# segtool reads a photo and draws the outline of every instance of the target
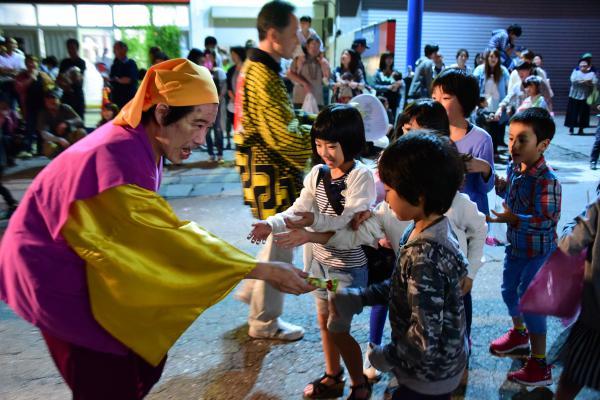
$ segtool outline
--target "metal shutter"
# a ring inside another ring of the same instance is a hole
[[[517,45],[526,47],[543,55],[545,68],[555,93],[554,102],[556,111],[565,111],[570,83],[569,77],[581,54],[588,51],[594,53],[597,66],[600,66],[600,41],[596,40],[600,35],[600,7],[597,0],[572,0],[568,2],[553,0],[530,0],[526,2],[514,0],[505,0],[492,2],[463,0],[446,1],[442,0],[425,0],[425,11],[423,19],[423,45],[430,42],[439,44],[447,66],[453,63],[457,49],[462,47],[467,48],[470,54],[469,63],[473,62],[475,54],[485,48],[493,30],[503,28],[513,23],[519,23],[523,28],[523,35],[519,38]],[[396,65],[400,70],[405,71],[406,27],[406,1],[382,0],[364,0],[362,20],[364,24],[370,24],[392,18],[397,19],[396,42]]]

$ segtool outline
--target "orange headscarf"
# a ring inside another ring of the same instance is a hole
[[[114,120],[114,124],[123,126],[127,125],[135,128],[140,124],[142,111],[147,111],[152,105],[163,103],[173,106],[189,106],[215,103],[219,103],[218,93],[211,74],[207,68],[198,65],[186,59],[179,58],[165,61],[149,68],[133,99],[128,102]]]

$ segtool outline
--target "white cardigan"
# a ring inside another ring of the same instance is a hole
[[[469,199],[467,195],[457,192],[450,208],[445,214],[448,218],[453,230],[457,236],[461,250],[466,256],[469,262],[468,271],[469,278],[474,279],[478,270],[484,262],[483,251],[487,230],[484,214],[478,211],[476,204]],[[366,245],[377,247],[378,240],[385,237],[390,241],[396,254],[399,254],[399,243],[406,228],[410,225],[412,221],[399,221],[387,203],[383,201],[373,210],[372,217],[363,223],[356,232],[349,228],[337,231],[327,244],[336,248],[345,249],[353,248],[359,245]]]
[[[345,228],[349,223],[356,212],[369,210],[375,202],[376,194],[374,178],[370,169],[360,161],[355,161],[355,166],[349,173],[346,182],[347,188],[341,192],[345,199],[345,205],[343,213],[338,216],[323,215],[319,212],[316,200],[316,190],[318,173],[321,165],[314,166],[304,180],[304,186],[294,204],[285,211],[267,218],[267,222],[273,227],[273,234],[285,231],[285,218],[296,219],[295,212],[314,212],[314,222],[310,228],[317,232],[325,232],[336,231]]]

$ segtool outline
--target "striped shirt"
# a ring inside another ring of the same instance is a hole
[[[561,210],[561,186],[555,174],[547,165],[543,155],[536,163],[524,172],[519,171],[519,165],[513,165],[508,168],[506,189],[505,193],[499,193],[504,199],[509,209],[518,217],[519,221],[516,226],[507,225],[507,238],[511,248],[511,252],[514,256],[528,258],[546,254],[555,248],[557,243],[557,235],[556,230]]]
[[[329,267],[344,268],[361,267],[367,265],[367,260],[365,254],[360,246],[347,250],[342,250],[329,246],[313,243],[313,257],[321,264]],[[324,215],[338,216],[329,202],[324,186],[323,180],[319,179],[316,190],[316,200],[319,212]],[[345,188],[348,173],[342,177],[331,180],[331,186],[341,185]],[[345,197],[341,195],[341,204],[345,206]]]

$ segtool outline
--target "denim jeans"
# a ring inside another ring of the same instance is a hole
[[[550,255],[552,251],[545,254],[530,258],[524,258],[513,256],[510,252],[510,246],[507,246],[506,251],[501,292],[505,303],[511,317],[518,317],[522,315],[519,309],[519,303],[520,299],[539,270]],[[526,326],[530,333],[539,334],[545,334],[547,329],[546,322],[546,316],[535,314],[522,314]]]

